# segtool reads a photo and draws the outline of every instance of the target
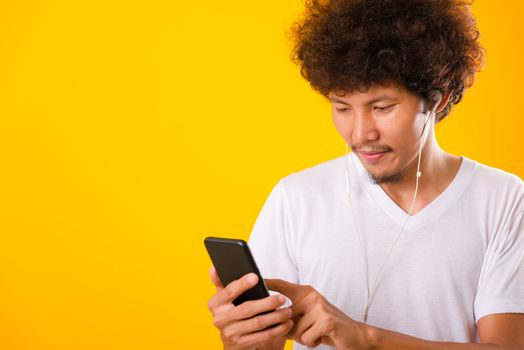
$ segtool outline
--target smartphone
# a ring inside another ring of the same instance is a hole
[[[233,303],[235,306],[249,300],[257,300],[270,296],[267,287],[257,267],[254,259],[245,240],[212,237],[208,237],[203,241],[214,266],[218,276],[224,287],[231,282],[240,278],[246,274],[252,272],[258,275],[258,283],[252,288],[246,291],[234,300]]]

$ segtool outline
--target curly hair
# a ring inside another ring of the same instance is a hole
[[[473,84],[475,75],[484,63],[485,51],[478,40],[480,34],[470,10],[471,2],[455,0],[306,0],[304,15],[292,25],[290,33],[293,41],[292,60],[300,66],[302,75],[316,91],[327,97],[330,92],[341,91],[345,93],[355,91],[365,92],[374,84],[399,83],[409,91],[427,100],[430,91],[437,89],[444,93],[451,92],[450,102],[437,116],[437,123],[445,118],[451,110],[451,106],[460,102],[466,89]]]

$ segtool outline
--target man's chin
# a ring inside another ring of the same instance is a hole
[[[391,174],[375,174],[368,172],[368,176],[373,183],[378,185],[387,184],[397,183],[401,181],[404,175],[400,172],[395,173]]]
[[[389,157],[385,159],[381,159],[380,162],[376,162],[377,164],[370,164],[369,165],[365,158],[360,160],[366,170],[366,171],[371,182],[378,185],[398,183],[403,179],[404,175],[402,171],[398,171],[393,170],[388,171],[380,168],[389,167],[393,167],[392,161],[393,160]],[[392,152],[387,152],[386,155],[388,155]],[[384,163],[382,164],[378,164],[379,163]]]

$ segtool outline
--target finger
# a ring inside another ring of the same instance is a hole
[[[231,303],[239,296],[245,291],[250,289],[255,286],[258,281],[258,276],[253,273],[249,273],[238,279],[231,282],[216,295],[219,303]]]
[[[258,300],[247,301],[235,307],[231,314],[231,318],[235,320],[240,320],[250,318],[261,313],[274,310],[281,306],[285,303],[285,298],[281,295],[275,295]]]
[[[271,296],[259,300],[247,301],[237,306],[230,303],[224,304],[218,304],[217,301],[212,298],[208,304],[211,311],[214,317],[214,323],[217,328],[221,329],[226,327],[236,321],[249,319],[255,316],[273,311],[285,303],[285,298],[280,295],[276,296]]]
[[[293,317],[297,317],[302,315],[308,313],[311,308],[316,305],[324,301],[324,297],[313,289],[312,287],[308,286],[303,286],[304,290],[302,297],[294,302],[291,307],[293,311]]]
[[[293,324],[292,320],[287,321],[273,327],[260,331],[242,336],[238,338],[237,342],[243,346],[247,346],[264,342],[274,339],[278,337],[283,337],[291,328]]]
[[[321,332],[321,328],[319,324],[315,324],[307,330],[301,337],[299,342],[311,348],[315,347],[321,343],[323,334]]]
[[[219,291],[223,289],[223,286],[219,278],[215,268],[212,266],[210,270],[210,275],[212,282],[215,286],[218,292]]]
[[[292,338],[296,340],[301,341],[302,335],[311,327],[312,327],[316,320],[316,316],[312,311],[302,316],[297,317],[293,317],[294,325],[292,329],[290,330],[289,335]]]
[[[280,279],[265,279],[265,283],[270,290],[276,291],[286,296],[293,302],[301,297],[303,293],[301,292],[305,286],[303,286],[285,281]]]
[[[307,298],[303,298],[294,302],[291,306],[291,308],[293,312],[293,317],[300,317],[304,314],[305,314],[308,308],[312,306],[314,306],[309,303]]]
[[[267,328],[290,320],[291,314],[291,310],[288,308],[284,308],[265,314],[254,317],[246,320],[234,322],[228,327],[223,330],[223,334],[228,337],[233,338],[236,336],[240,336],[252,333],[263,330]]]

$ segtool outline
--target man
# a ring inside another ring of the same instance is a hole
[[[210,274],[218,292],[208,302],[226,349],[282,349],[286,337],[295,339],[295,349],[317,346],[321,349],[524,349],[524,183],[513,175],[446,152],[437,143],[433,126],[449,114],[452,105],[459,103],[466,88],[471,86],[483,60],[483,50],[478,41],[478,32],[468,4],[462,1],[440,0],[313,0],[308,2],[304,18],[294,26],[295,42],[294,56],[304,76],[314,88],[331,101],[334,124],[353,153],[287,176],[276,185],[259,215],[250,239],[251,248],[270,289],[287,296],[293,302],[291,307],[282,307],[285,299],[277,295],[233,307],[232,300],[256,283],[256,276],[247,275],[223,288],[213,269]]]

